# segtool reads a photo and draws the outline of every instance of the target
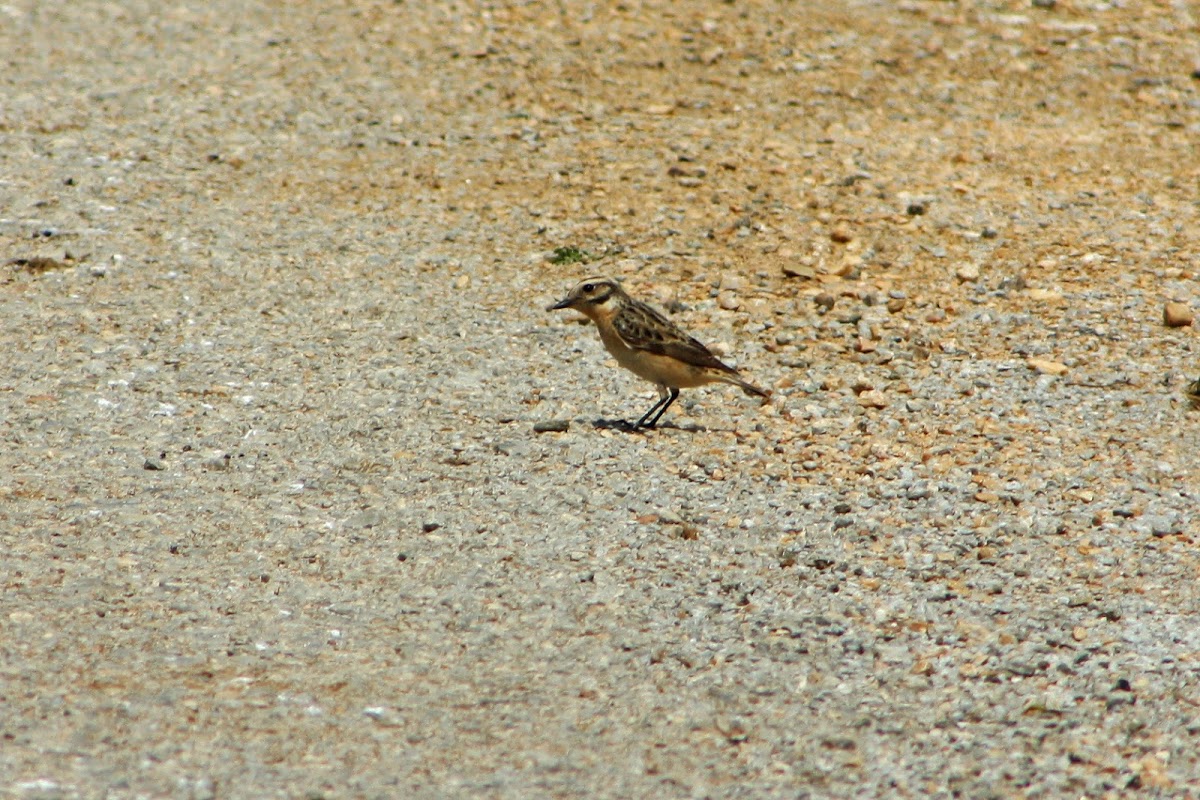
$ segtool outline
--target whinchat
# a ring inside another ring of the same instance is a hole
[[[743,380],[736,370],[723,363],[700,342],[687,334],[655,309],[629,296],[614,278],[595,276],[580,281],[563,300],[550,306],[546,310],[573,309],[585,314],[596,326],[604,346],[620,365],[657,386],[661,399],[633,426],[652,429],[678,396],[681,389],[696,387],[716,382],[733,384],[749,395],[768,397],[767,392]]]

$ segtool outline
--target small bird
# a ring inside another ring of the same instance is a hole
[[[547,311],[570,308],[585,314],[596,326],[604,346],[620,365],[657,386],[661,399],[632,427],[652,429],[678,396],[681,389],[696,387],[716,382],[732,384],[740,388],[748,395],[767,397],[767,392],[743,380],[736,370],[721,362],[703,345],[650,306],[629,296],[614,278],[594,275],[579,282],[564,299],[548,307]]]
[[[1191,408],[1200,410],[1200,378],[1186,385],[1184,392],[1189,401]]]

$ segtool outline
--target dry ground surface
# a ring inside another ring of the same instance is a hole
[[[0,6],[0,549],[0,796],[16,798],[524,797],[1156,797],[1200,795],[1200,595],[1197,551],[1198,423],[1181,390],[1199,372],[1193,328],[1164,325],[1165,302],[1200,306],[1200,28],[1191,2],[613,2],[503,3],[10,0]],[[544,308],[590,271],[617,275],[775,393],[762,408],[727,387],[688,391],[659,431],[634,435],[596,422],[640,415],[655,393],[609,363],[592,329]],[[535,434],[533,425],[558,418],[568,430]]]

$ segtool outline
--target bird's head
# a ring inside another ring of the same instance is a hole
[[[581,281],[560,301],[548,307],[546,310],[573,309],[591,316],[603,312],[604,308],[625,296],[623,291],[615,279],[603,276],[592,276]]]

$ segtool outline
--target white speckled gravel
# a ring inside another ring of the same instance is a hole
[[[1164,326],[1165,302],[1195,306],[1200,250],[1194,146],[1200,135],[1194,20],[1185,5],[858,3],[831,12],[824,4],[633,3],[542,6],[364,3],[322,8],[252,2],[160,4],[16,1],[0,8],[0,240],[4,363],[0,380],[0,796],[17,798],[574,797],[1184,797],[1200,793],[1200,594],[1196,587],[1197,420],[1180,391],[1197,374],[1193,328]],[[725,388],[686,391],[658,431],[634,435],[602,421],[637,418],[655,393],[608,361],[592,329],[541,310],[586,270],[616,273],[775,394],[765,408]],[[553,264],[563,246],[586,252],[587,264]]]

